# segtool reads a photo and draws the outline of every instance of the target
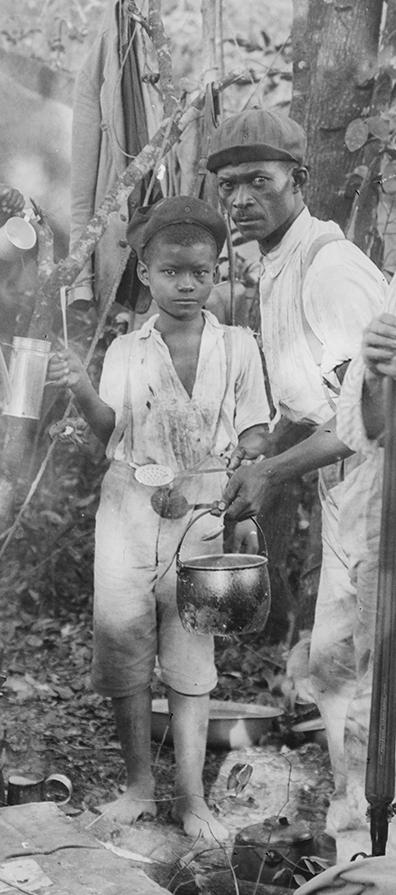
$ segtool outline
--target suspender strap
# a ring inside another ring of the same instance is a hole
[[[319,251],[326,245],[333,242],[343,242],[346,237],[334,234],[324,233],[313,241],[305,257],[302,262],[301,277],[301,309],[304,332],[313,358],[316,365],[320,366],[322,358],[323,344],[312,328],[306,316],[303,301],[303,291],[305,279],[309,269]],[[329,389],[337,394],[337,390],[326,380],[322,378],[323,389],[328,403],[333,411],[337,408],[329,393]]]
[[[106,458],[112,461],[117,447],[123,437],[125,437],[125,449],[127,458],[131,458],[132,444],[132,413],[129,378],[130,372],[129,368],[132,351],[132,345],[128,355],[126,375],[124,386],[123,407],[120,418],[111,435],[106,448]]]
[[[223,330],[224,336],[224,345],[226,366],[225,379],[225,386],[217,423],[215,435],[213,441],[213,445],[215,444],[220,424],[222,423],[229,439],[232,444],[235,436],[235,431],[229,420],[227,415],[224,411],[224,403],[231,374],[231,369],[233,349],[233,329],[227,325]]]
[[[323,233],[312,242],[302,263],[302,284],[304,284],[305,278],[309,268],[310,267],[319,251],[326,245],[333,242],[343,242],[346,238],[343,236],[339,236],[332,233]]]

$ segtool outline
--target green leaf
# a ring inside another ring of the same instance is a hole
[[[361,118],[358,118],[351,121],[347,127],[344,141],[349,151],[354,152],[364,146],[367,141],[369,134],[369,129],[366,121]]]
[[[383,191],[388,195],[392,195],[396,194],[396,160],[393,160],[386,164],[382,172],[382,178],[381,183]]]
[[[293,876],[294,881],[300,886],[304,885],[307,881],[303,875],[302,877],[302,874],[295,873]]]
[[[375,137],[385,142],[388,138],[390,134],[390,123],[388,119],[386,119],[380,115],[376,116],[370,117],[367,120],[367,125],[371,134]]]

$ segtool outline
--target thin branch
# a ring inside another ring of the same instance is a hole
[[[148,22],[149,26],[151,39],[157,55],[159,71],[160,76],[159,81],[163,98],[164,113],[166,117],[173,115],[177,106],[179,101],[173,79],[172,61],[170,48],[167,36],[165,32],[161,16],[161,0],[149,0]]]
[[[169,123],[167,119],[163,121],[150,143],[146,145],[121,175],[112,189],[106,196],[83,231],[80,238],[67,258],[60,260],[42,287],[47,296],[56,297],[61,285],[70,286],[74,281],[85,265],[107,227],[110,213],[118,210],[122,202],[126,200],[133,189],[169,150],[179,140],[189,114],[203,110],[206,95],[203,91],[183,112],[180,108],[177,112],[167,140],[165,138]],[[246,70],[231,73],[215,85],[215,91],[219,93],[246,76]]]

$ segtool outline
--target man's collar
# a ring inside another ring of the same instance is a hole
[[[312,221],[312,217],[307,207],[304,208],[290,226],[277,246],[266,254],[261,256],[261,260],[265,270],[273,277],[277,276],[290,256],[304,239],[310,228]]]

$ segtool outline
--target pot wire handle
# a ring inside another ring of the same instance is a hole
[[[180,553],[183,542],[187,534],[190,529],[195,523],[197,521],[204,516],[210,514],[212,511],[213,507],[209,507],[211,508],[205,510],[201,512],[192,519],[187,526],[180,540],[176,550],[176,567],[180,569]]]
[[[267,542],[265,536],[264,531],[261,525],[258,521],[256,517],[252,515],[247,518],[252,521],[255,525],[258,531],[259,541],[259,555],[263,555],[264,557],[268,559],[268,549]]]
[[[198,519],[202,518],[202,517],[211,513],[213,508],[212,506],[211,508],[204,510],[192,519],[187,526],[177,546],[175,555],[176,559],[176,567],[180,568],[181,563],[180,558],[180,553],[183,542],[188,532]],[[257,520],[255,516],[249,516],[248,518],[254,523],[258,531],[259,539],[259,555],[262,555],[268,559],[268,548],[263,528]]]

